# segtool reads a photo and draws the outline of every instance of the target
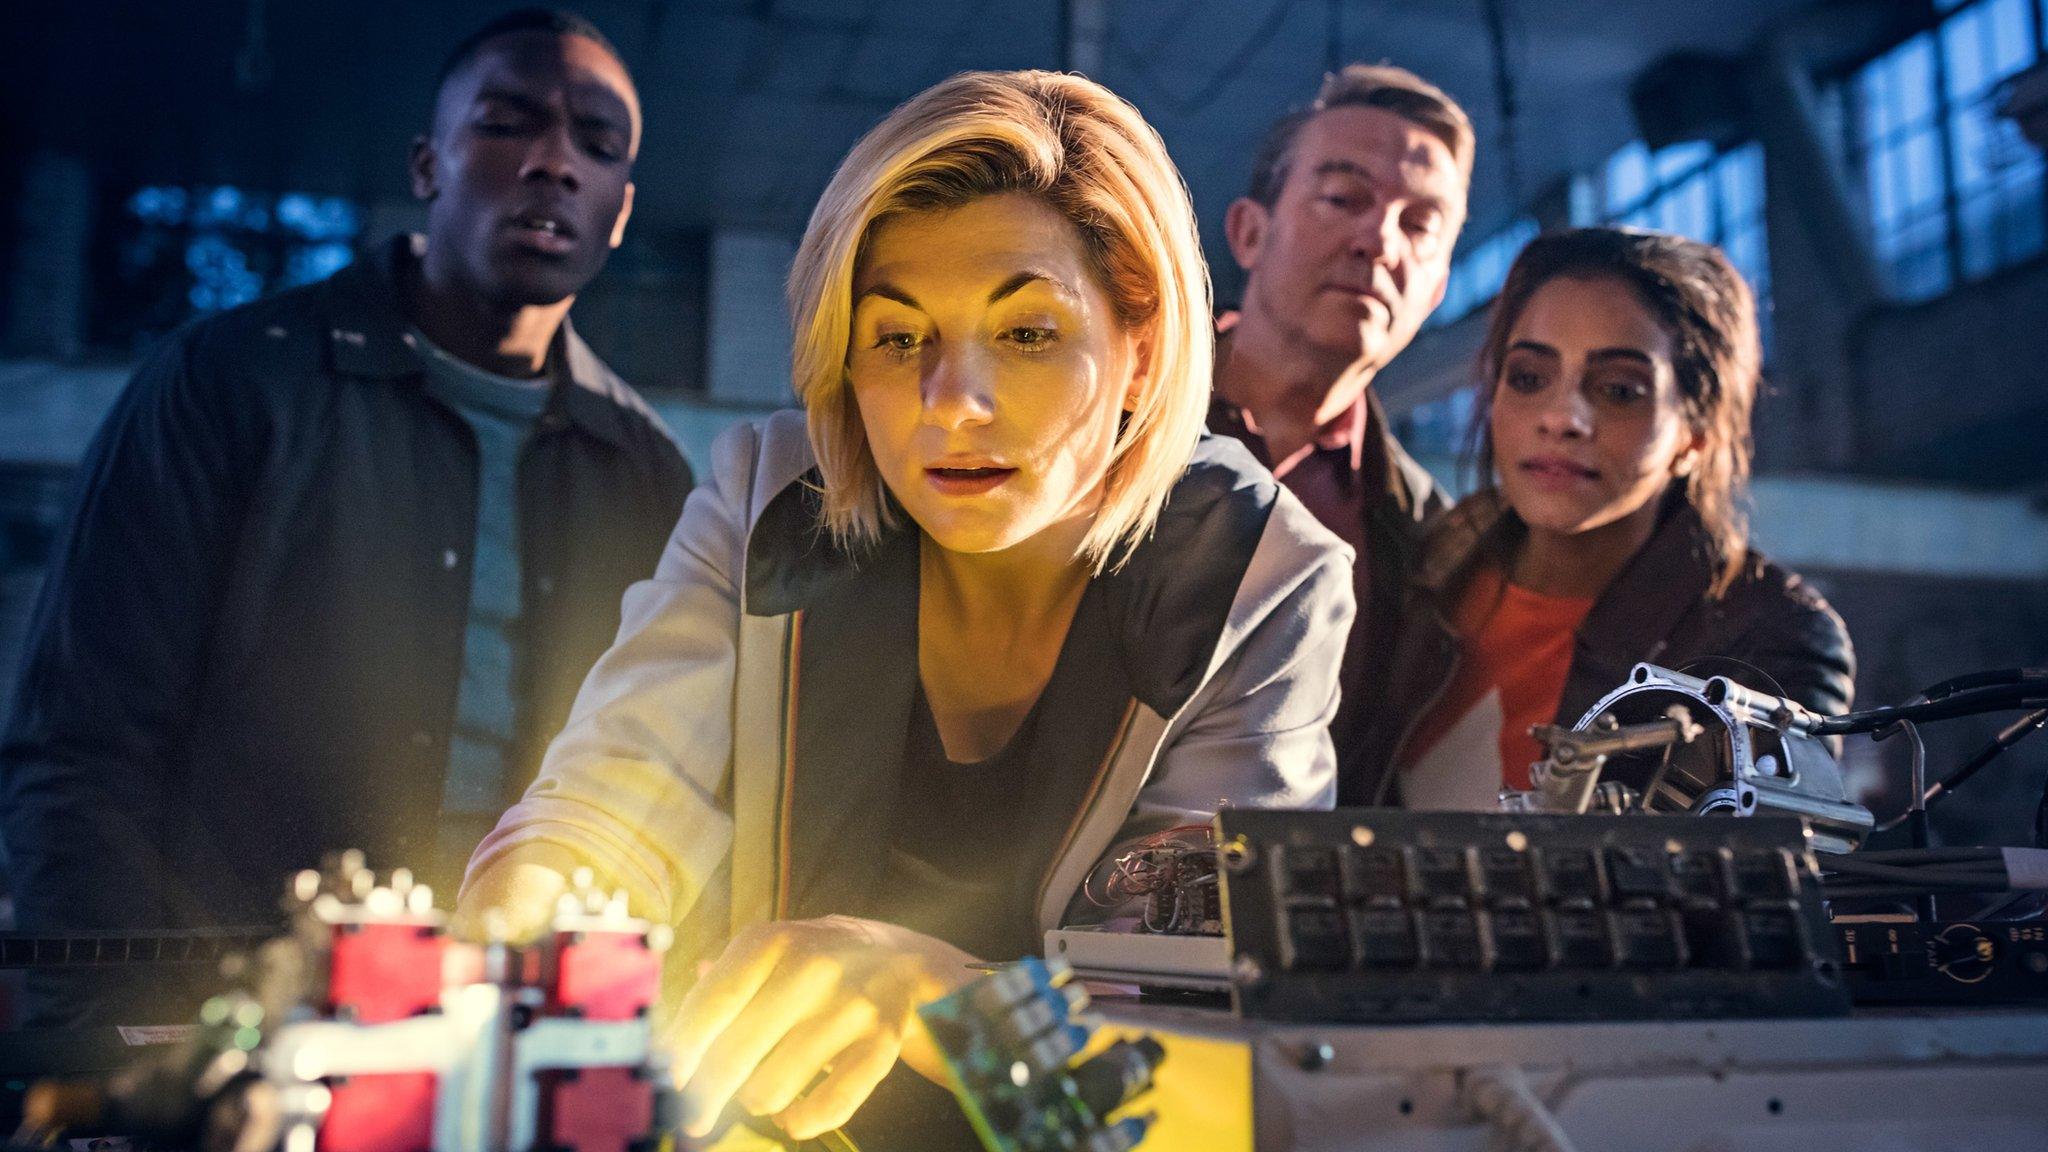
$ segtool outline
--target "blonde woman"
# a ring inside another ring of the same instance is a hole
[[[679,932],[670,972],[687,990],[670,1033],[692,1135],[714,1132],[729,1104],[800,1140],[842,1125],[899,1061],[936,1078],[913,1009],[977,976],[970,963],[1035,953],[1098,861],[1125,839],[1208,818],[1217,806],[1328,806],[1335,764],[1325,727],[1337,701],[1336,671],[1353,610],[1348,552],[1235,443],[1203,435],[1211,365],[1210,296],[1188,195],[1156,135],[1125,101],[1078,76],[1021,72],[962,74],[912,99],[856,144],[815,209],[790,278],[794,381],[804,409],[734,429],[719,443],[707,483],[692,494],[655,577],[628,592],[620,640],[595,669],[533,787],[475,853],[460,908],[467,919],[497,908],[514,932],[537,921],[575,867],[588,867]]]

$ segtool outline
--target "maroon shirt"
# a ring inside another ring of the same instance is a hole
[[[1444,499],[1426,472],[1409,460],[1385,428],[1385,419],[1368,388],[1350,408],[1320,428],[1310,443],[1283,460],[1274,461],[1252,415],[1228,400],[1213,398],[1208,423],[1212,432],[1237,438],[1328,528],[1357,551],[1353,575],[1358,614],[1347,641],[1340,672],[1341,702],[1330,728],[1339,759],[1339,803],[1360,803],[1356,781],[1363,779],[1360,759],[1369,722],[1384,708],[1391,642],[1403,611],[1403,589],[1423,519],[1444,508]],[[1379,602],[1372,595],[1376,586],[1383,592]]]
[[[1367,517],[1376,494],[1383,492],[1384,482],[1366,474],[1371,413],[1363,393],[1350,408],[1319,428],[1311,441],[1283,460],[1274,460],[1251,412],[1219,396],[1212,399],[1208,421],[1211,432],[1236,438],[1328,528],[1355,550],[1354,585],[1360,612],[1369,602],[1371,568],[1367,556]],[[1347,645],[1343,689],[1348,696],[1356,683],[1352,677],[1352,645]]]

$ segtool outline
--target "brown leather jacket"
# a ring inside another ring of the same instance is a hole
[[[1704,528],[1690,505],[1675,499],[1652,536],[1608,586],[1580,626],[1555,723],[1571,724],[1642,662],[1729,678],[1830,715],[1848,710],[1853,696],[1854,659],[1847,628],[1825,600],[1799,577],[1751,550],[1736,581],[1722,598],[1709,596],[1712,573]],[[1520,522],[1493,491],[1470,496],[1429,526],[1408,579],[1383,694],[1356,741],[1339,744],[1339,804],[1398,804],[1399,784],[1395,770],[1416,725],[1457,673],[1462,645],[1448,620],[1465,580],[1479,562],[1520,530]]]

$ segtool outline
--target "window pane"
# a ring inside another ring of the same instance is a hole
[[[1963,102],[1975,96],[1990,82],[1987,72],[1988,55],[1983,44],[1985,8],[1980,5],[1950,18],[1940,29],[1948,95],[1951,103]]]
[[[1703,140],[1670,145],[1655,154],[1655,170],[1659,183],[1668,184],[1709,161],[1713,155],[1713,147]]]
[[[1860,150],[1868,149],[1876,142],[1886,138],[1892,129],[1891,70],[1883,59],[1863,68],[1853,83],[1860,111],[1856,144]]]
[[[1904,210],[1911,214],[1938,209],[1942,196],[1939,142],[1937,134],[1931,127],[1914,133],[1902,140],[1898,155],[1903,168]]]
[[[1935,112],[1935,83],[1933,41],[1930,35],[1924,33],[1902,44],[1888,59],[1894,71],[1892,92],[1893,110],[1893,124],[1896,130],[1908,129],[1931,119]]]
[[[2002,80],[2031,65],[2040,55],[2028,36],[2029,16],[2026,6],[2036,0],[1990,0],[1986,7],[1986,35],[1991,73],[1997,79]]]
[[[1885,234],[1903,210],[1901,191],[1902,178],[1899,172],[1896,149],[1890,146],[1880,146],[1870,152],[1866,160],[1866,174],[1873,226],[1876,233]]]
[[[1605,211],[1611,214],[1631,207],[1644,198],[1651,190],[1650,159],[1647,148],[1640,142],[1634,142],[1615,153],[1606,166],[1606,182]]]

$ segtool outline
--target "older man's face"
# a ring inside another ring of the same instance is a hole
[[[1272,207],[1240,200],[1230,238],[1234,255],[1248,275],[1245,308],[1288,338],[1330,356],[1381,367],[1404,349],[1442,298],[1456,236],[1466,211],[1465,179],[1446,143],[1419,125],[1383,109],[1344,105],[1318,114],[1300,129],[1287,165],[1281,193]]]

